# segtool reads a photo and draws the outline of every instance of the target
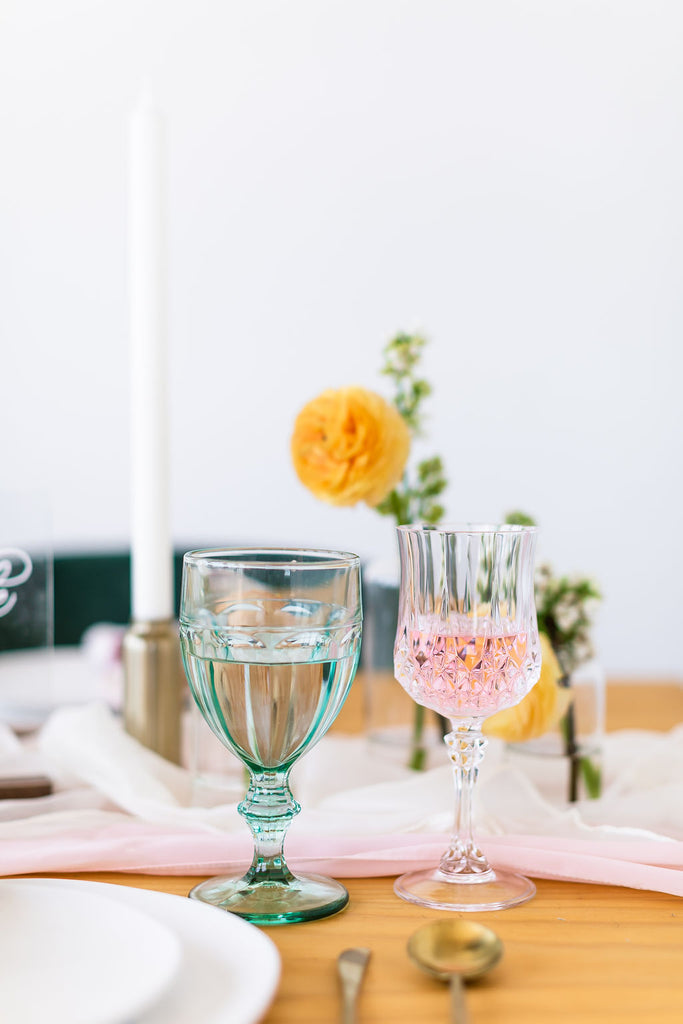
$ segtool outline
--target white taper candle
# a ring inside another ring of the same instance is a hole
[[[130,427],[131,483],[132,616],[136,622],[169,619],[173,613],[173,569],[169,506],[169,452],[167,386],[165,189],[165,137],[163,117],[148,95],[143,95],[131,117],[129,145],[129,271],[131,404]]]

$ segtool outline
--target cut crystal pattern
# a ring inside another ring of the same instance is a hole
[[[405,630],[396,644],[395,670],[398,680],[414,700],[448,717],[481,717],[517,703],[528,691],[535,675],[529,671],[527,633],[521,632],[499,635],[458,635],[428,630]]]

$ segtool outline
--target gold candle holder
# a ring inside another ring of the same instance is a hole
[[[181,759],[181,718],[184,684],[177,626],[171,619],[162,621],[133,622],[124,637],[122,651],[124,674],[124,725],[127,732],[144,745],[168,760],[179,764]]]

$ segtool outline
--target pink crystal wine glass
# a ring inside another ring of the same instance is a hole
[[[519,703],[540,677],[541,658],[534,600],[534,555],[536,531],[531,527],[466,525],[449,527],[416,525],[398,527],[401,574],[398,626],[394,654],[395,676],[413,700],[451,720],[452,731],[444,738],[454,770],[456,797],[455,827],[450,843],[437,868],[409,872],[395,881],[395,893],[411,902],[439,909],[469,911],[501,909],[527,901],[536,893],[534,883],[522,876],[492,869],[472,835],[472,802],[474,787],[486,744],[481,725],[489,715]]]

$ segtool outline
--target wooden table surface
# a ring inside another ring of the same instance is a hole
[[[498,932],[506,945],[504,958],[488,977],[467,987],[467,997],[472,1024],[546,1024],[551,1022],[673,1024],[683,1023],[683,900],[664,894],[606,886],[539,880],[536,898],[522,906],[503,911],[472,915]],[[324,1024],[340,1020],[335,959],[348,946],[367,946],[373,951],[359,1005],[359,1024],[415,1024],[450,1020],[448,987],[420,973],[407,959],[404,946],[411,932],[425,922],[449,915],[407,904],[393,895],[392,877],[344,880],[351,896],[349,908],[328,920],[265,929],[279,948],[283,962],[280,989],[265,1020],[268,1024]],[[611,684],[608,688],[608,728],[636,727],[663,730],[683,721],[683,688],[675,683],[651,685]],[[200,879],[102,873],[64,876],[116,883],[184,895]],[[340,719],[339,727],[352,728],[358,723],[357,696]]]

